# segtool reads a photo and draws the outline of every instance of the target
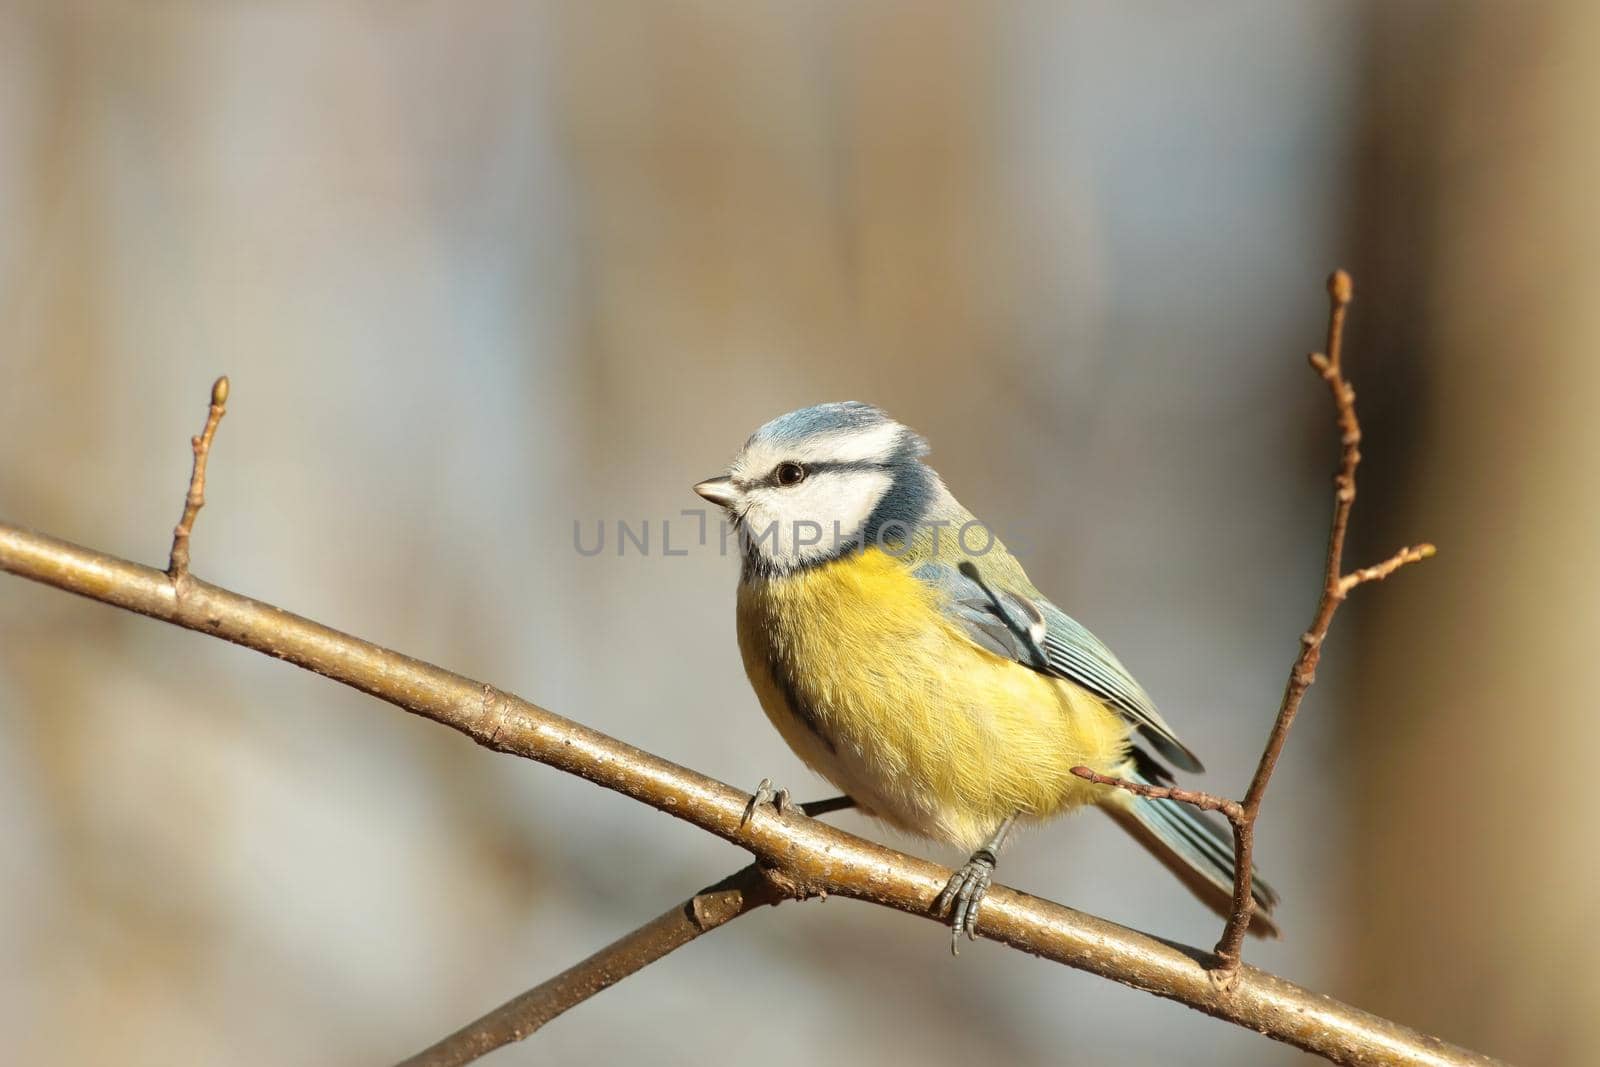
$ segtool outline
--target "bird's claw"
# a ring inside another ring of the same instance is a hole
[[[981,849],[958,869],[934,902],[934,913],[941,916],[952,912],[952,955],[959,955],[959,941],[964,931],[971,940],[976,940],[976,926],[981,905],[991,884],[996,861],[992,854]]]
[[[770,804],[778,814],[783,814],[796,806],[792,802],[789,789],[781,787],[775,788],[770,778],[762,778],[746,806],[740,822],[741,827],[748,823],[759,806]]]

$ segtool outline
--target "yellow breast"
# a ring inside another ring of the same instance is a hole
[[[765,711],[799,757],[874,813],[905,830],[973,849],[1011,812],[1042,818],[1099,798],[1102,791],[1069,774],[1079,764],[1111,774],[1126,762],[1128,724],[1091,693],[987,652],[967,639],[939,610],[938,591],[916,579],[902,561],[876,548],[779,578],[748,580],[740,586],[737,626],[745,667]]]

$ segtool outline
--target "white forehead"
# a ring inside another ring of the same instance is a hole
[[[885,419],[868,425],[821,430],[801,436],[772,435],[758,431],[734,463],[732,474],[736,477],[751,478],[763,476],[779,463],[789,461],[803,463],[887,463],[902,446],[906,435],[905,428],[892,420]]]

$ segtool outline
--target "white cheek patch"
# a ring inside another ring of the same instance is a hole
[[[835,555],[843,544],[856,542],[867,521],[891,485],[891,477],[886,471],[822,471],[796,486],[764,488],[753,492],[741,534],[747,548],[782,570]]]

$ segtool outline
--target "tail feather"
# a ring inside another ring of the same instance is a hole
[[[1226,917],[1231,910],[1235,863],[1232,834],[1206,813],[1186,804],[1124,794],[1130,802],[1104,806],[1107,813],[1178,877],[1189,890],[1219,916]],[[1278,901],[1278,894],[1253,870],[1252,892],[1257,905],[1250,932],[1263,937],[1281,936],[1269,913]],[[1127,774],[1131,779],[1151,784],[1143,774],[1134,771]]]

